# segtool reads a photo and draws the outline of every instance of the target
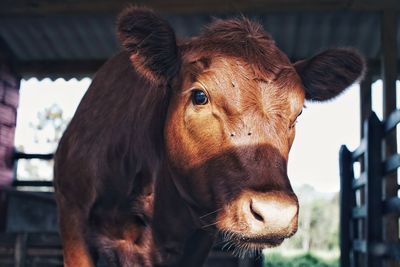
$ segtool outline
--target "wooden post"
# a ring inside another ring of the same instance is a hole
[[[17,267],[24,267],[25,265],[26,256],[27,248],[27,234],[25,233],[21,233],[23,234],[18,234],[16,238],[14,253],[14,266]]]
[[[364,123],[369,117],[371,113],[372,107],[372,95],[371,97],[372,89],[372,80],[371,73],[367,73],[363,80],[360,84],[360,130],[361,140],[364,136],[364,132],[363,127]]]
[[[361,139],[365,138],[365,127],[367,127],[366,121],[368,120],[371,114],[372,108],[372,81],[371,72],[368,72],[363,80],[360,85],[360,131]],[[365,238],[365,232],[364,230],[366,221],[361,220],[357,222],[357,229],[359,233],[360,238]],[[360,202],[365,205],[367,201],[366,200],[366,186],[359,189],[360,198]],[[365,171],[366,159],[364,154],[359,160],[360,166],[360,173],[363,173]],[[364,257],[362,254],[359,254],[360,262],[354,262],[354,266],[358,266],[359,263],[366,264],[364,261],[368,257]],[[358,261],[358,259],[355,260]]]
[[[393,10],[384,10],[381,20],[381,31],[382,53],[382,69],[383,91],[383,118],[386,119],[390,113],[396,109],[396,90],[397,68],[397,13]],[[383,234],[385,242],[393,242],[398,241],[399,236],[398,223],[398,217],[395,215],[390,215],[385,217],[383,228],[384,233]],[[397,180],[397,174],[395,173],[385,177],[383,181],[384,182],[383,193],[384,198],[388,198],[397,196],[398,185]],[[397,151],[396,130],[387,136],[385,140],[384,153],[385,158],[398,152]],[[386,266],[396,266],[396,263],[390,263]]]
[[[365,201],[366,209],[366,224],[365,222],[366,247],[367,251],[366,256],[366,267],[378,267],[382,266],[382,259],[378,257],[374,257],[371,253],[374,243],[381,242],[382,238],[382,174],[381,164],[382,160],[382,142],[383,132],[382,125],[375,113],[372,113],[368,120],[365,122],[364,131],[365,129],[364,135],[366,139],[365,164],[365,171],[367,178],[365,190],[366,202]]]
[[[351,211],[354,206],[354,196],[352,190],[352,182],[354,178],[352,160],[351,153],[344,144],[340,150],[339,162],[340,168],[340,253],[340,267],[351,267],[351,240],[354,236],[351,232]]]

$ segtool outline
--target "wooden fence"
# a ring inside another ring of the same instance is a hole
[[[394,151],[385,147],[385,138],[392,133],[400,122],[400,110],[396,110],[384,121],[380,121],[374,112],[363,124],[364,137],[359,147],[351,153],[346,146],[341,146],[340,155],[341,197],[341,210],[340,217],[341,267],[354,267],[363,266],[370,267],[393,266],[400,266],[400,245],[398,233],[398,226],[400,211],[400,197],[396,196],[388,196],[385,183],[389,176],[393,176],[400,166],[400,154],[387,155],[386,151]],[[399,189],[396,184],[395,192]],[[392,227],[397,224],[397,229]]]

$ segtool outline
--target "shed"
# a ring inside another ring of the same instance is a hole
[[[113,1],[101,0],[97,1],[85,0],[54,1],[42,0],[2,0],[0,4],[0,184],[17,186],[19,181],[13,181],[13,161],[28,157],[51,158],[51,155],[28,155],[14,151],[13,145],[20,80],[32,77],[53,79],[92,76],[103,63],[120,49],[115,37],[115,17],[125,6],[132,3],[151,7],[158,11],[170,21],[179,36],[191,36],[197,34],[205,24],[217,17],[224,17],[242,14],[261,22],[264,27],[273,37],[281,49],[294,61],[312,56],[315,52],[330,47],[355,47],[365,55],[368,63],[368,71],[361,85],[361,121],[366,120],[371,112],[371,85],[374,80],[383,78],[383,92],[384,120],[396,109],[396,87],[395,83],[399,76],[400,42],[400,2],[396,0],[250,0],[215,1],[199,0],[194,3],[180,0],[164,1],[160,0],[138,1],[117,0]],[[381,239],[399,242],[398,217],[393,217],[386,225],[387,229]],[[390,196],[397,196],[397,174],[386,178],[384,193]],[[396,134],[391,134],[386,140],[388,149],[384,153],[396,154],[397,141]],[[342,260],[342,266],[376,266],[362,261],[356,265],[349,260]],[[18,244],[25,244],[29,238],[25,236],[17,236]],[[357,252],[361,258],[370,253],[362,249]],[[0,202],[0,214],[5,214],[4,202]],[[342,259],[346,259],[346,253],[350,251],[342,251]],[[0,198],[5,196],[4,191]]]

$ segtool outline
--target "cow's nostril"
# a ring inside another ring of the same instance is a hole
[[[264,220],[263,216],[259,213],[255,207],[254,208],[253,202],[254,201],[250,200],[250,209],[251,213],[254,217],[255,219],[259,221],[264,222]]]
[[[269,192],[262,194],[255,194],[248,199],[246,205],[244,205],[245,219],[249,228],[249,231],[254,234],[269,235],[279,235],[283,237],[286,237],[290,235],[295,231],[297,224],[297,219],[298,207],[296,199],[292,198],[289,196],[279,192]]]

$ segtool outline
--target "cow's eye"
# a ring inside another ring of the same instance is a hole
[[[195,105],[204,105],[208,103],[208,98],[204,91],[196,89],[197,90],[193,90],[192,95],[192,100]]]

